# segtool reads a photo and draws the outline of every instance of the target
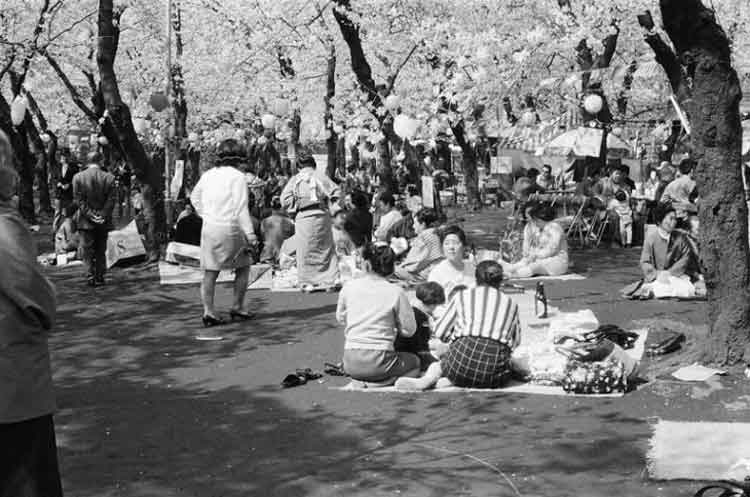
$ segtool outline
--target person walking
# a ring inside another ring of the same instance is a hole
[[[214,166],[203,174],[192,191],[190,200],[196,211],[203,221],[200,244],[200,265],[204,272],[201,290],[203,309],[202,321],[205,328],[225,324],[224,320],[216,314],[214,302],[216,280],[221,270],[229,269],[235,271],[234,294],[234,304],[230,311],[230,319],[249,320],[255,315],[245,310],[244,298],[248,287],[252,252],[257,248],[258,240],[250,216],[248,204],[248,188],[245,176],[240,169],[246,159],[244,151],[239,143],[232,138],[220,142],[218,149],[218,159]]]
[[[105,284],[104,276],[106,271],[106,252],[108,233],[112,228],[112,216],[116,194],[115,190],[116,182],[114,176],[100,168],[99,164],[103,157],[97,152],[90,152],[87,156],[87,168],[73,176],[73,187],[74,197],[78,205],[77,226],[80,233],[81,252],[83,260],[87,268],[87,282],[89,286],[97,286]]]
[[[53,415],[55,408],[49,351],[47,337],[53,325],[56,305],[54,287],[39,269],[35,259],[36,251],[31,235],[12,202],[19,176],[12,167],[12,152],[8,138],[0,131],[0,265],[0,497],[62,497]]]

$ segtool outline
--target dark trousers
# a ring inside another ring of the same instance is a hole
[[[96,279],[103,278],[106,271],[106,252],[108,233],[107,228],[102,226],[91,229],[80,229],[80,241],[82,258],[87,268],[87,277]]]
[[[0,497],[63,497],[59,471],[53,418],[52,414],[19,422],[0,425]]]

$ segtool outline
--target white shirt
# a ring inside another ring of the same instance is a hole
[[[375,232],[375,238],[378,240],[385,241],[389,230],[399,221],[403,218],[402,214],[397,210],[394,209],[383,215],[380,219],[379,225]]]
[[[191,202],[199,216],[203,218],[204,223],[221,226],[239,226],[250,241],[255,239],[254,231],[248,208],[248,189],[246,180],[243,173],[231,166],[219,166],[206,171],[201,177],[191,193]]]
[[[475,265],[465,259],[463,271],[459,271],[451,262],[446,259],[438,263],[430,272],[428,276],[428,281],[436,282],[442,286],[446,294],[447,300],[451,291],[457,286],[465,285],[468,289],[476,286],[475,277]]]

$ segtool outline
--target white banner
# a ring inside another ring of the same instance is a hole
[[[172,200],[176,200],[178,196],[183,183],[184,171],[184,166],[185,162],[182,160],[176,160],[175,163],[175,168],[170,187],[170,194]]]
[[[421,176],[422,186],[422,197],[423,207],[428,208],[435,208],[434,195],[434,180],[432,176]]]

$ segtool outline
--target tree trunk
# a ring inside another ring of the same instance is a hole
[[[180,2],[174,2],[174,10],[172,19],[172,23],[175,40],[175,61],[172,65],[171,70],[171,79],[173,94],[173,106],[175,117],[175,137],[180,141],[187,137],[187,129],[188,107],[185,95],[185,84],[182,65],[184,46],[182,35],[182,19],[181,15]]]
[[[290,132],[290,136],[288,144],[287,154],[290,159],[291,165],[291,170],[284,173],[293,175],[297,173],[296,160],[300,140],[301,124],[301,112],[299,108],[295,108],[289,122]]]
[[[15,167],[19,175],[19,188],[18,192],[19,200],[19,211],[23,218],[30,224],[36,224],[36,219],[33,190],[34,174],[34,159],[29,150],[27,137],[23,127],[17,127],[13,126],[11,119],[10,105],[0,92],[0,127],[10,138],[13,149],[14,161]]]
[[[153,167],[133,127],[130,109],[122,100],[119,90],[114,65],[119,38],[119,20],[121,12],[113,13],[113,0],[100,0],[98,14],[97,64],[99,69],[101,94],[114,132],[136,177],[143,186],[142,191],[145,220],[150,230],[158,230],[156,211],[152,207],[159,201],[154,197],[160,188],[161,176],[153,173]],[[153,236],[150,259],[158,258],[158,236]]]
[[[326,93],[324,99],[324,124],[327,131],[326,145],[327,157],[327,165],[326,170],[327,174],[331,179],[335,179],[336,169],[336,161],[337,135],[334,131],[334,124],[333,120],[331,99],[335,96],[335,83],[336,57],[335,46],[332,42],[329,47],[329,52],[327,62],[327,76]]]
[[[358,170],[360,163],[359,145],[360,144],[356,143],[349,147],[351,159],[351,166]]]
[[[741,128],[739,106],[741,91],[739,79],[731,65],[730,44],[724,32],[717,23],[713,11],[706,8],[700,0],[660,0],[665,29],[676,49],[676,61],[691,61],[685,71],[692,82],[692,102],[688,107],[691,118],[693,152],[698,165],[693,173],[700,196],[699,215],[701,225],[700,244],[701,258],[708,291],[708,317],[710,325],[710,338],[706,349],[707,357],[717,363],[730,365],[750,360],[750,282],[748,238],[748,213],[744,199],[741,172]]]
[[[34,124],[30,114],[27,112],[24,122],[24,126],[28,137],[32,152],[35,157],[34,166],[34,171],[39,197],[39,213],[52,214],[53,211],[50,197],[48,179],[48,168],[46,147],[40,136],[39,132]]]
[[[462,151],[462,165],[465,182],[467,206],[473,210],[477,210],[482,206],[478,183],[477,159],[475,151],[471,143],[466,139],[464,127],[464,122],[461,121],[454,125],[451,125],[451,129],[458,144]]]

